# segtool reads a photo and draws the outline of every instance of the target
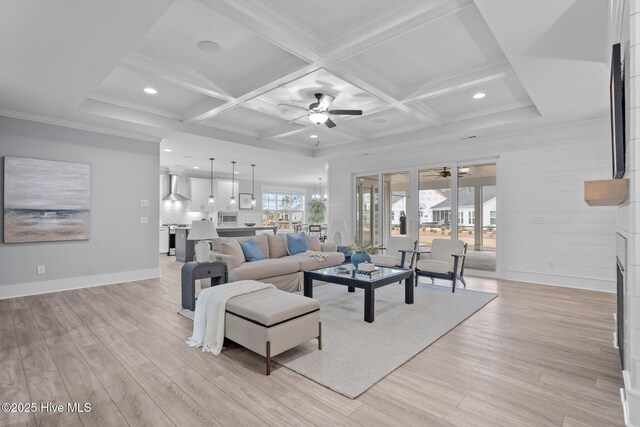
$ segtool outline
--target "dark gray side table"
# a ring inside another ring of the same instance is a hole
[[[227,272],[225,264],[221,262],[197,262],[194,261],[185,263],[181,270],[182,300],[182,307],[194,311],[196,302],[195,293],[195,280],[211,278],[211,286],[227,283]]]

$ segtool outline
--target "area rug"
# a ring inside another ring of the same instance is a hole
[[[494,299],[497,294],[458,289],[453,294],[450,287],[421,284],[414,291],[414,305],[404,304],[404,285],[390,285],[375,290],[375,321],[370,324],[364,321],[364,291],[357,289],[355,293],[348,293],[345,286],[329,284],[314,288],[314,297],[320,301],[323,336],[323,349],[318,352],[315,340],[273,357],[276,362],[310,379],[352,399],[358,396]]]
[[[494,299],[497,294],[457,289],[453,294],[450,287],[421,284],[414,291],[414,305],[404,304],[404,285],[388,285],[375,291],[375,321],[370,324],[364,321],[364,291],[357,289],[355,293],[348,293],[346,286],[327,284],[314,287],[314,298],[320,300],[323,342],[323,349],[318,352],[316,339],[274,357],[274,361],[334,391],[354,399]],[[181,310],[180,314],[193,320],[193,311]]]

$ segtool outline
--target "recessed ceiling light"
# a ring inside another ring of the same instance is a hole
[[[237,171],[235,171],[234,174],[239,174],[239,172]]]
[[[221,51],[221,46],[213,41],[204,40],[197,43],[198,48],[204,52],[211,54],[213,53],[217,53]]]
[[[199,169],[199,166],[193,166],[193,169]]]
[[[375,123],[379,124],[380,123],[385,123],[386,121],[385,119],[379,118],[375,118],[377,119],[373,119],[372,122]]]
[[[475,99],[481,99],[485,97],[487,95],[484,93],[480,92],[473,95],[474,100]]]
[[[162,151],[168,152],[172,152],[172,149],[166,148]]]
[[[157,90],[154,88],[150,87],[146,87],[145,89],[144,87],[144,92],[148,94],[157,94]]]
[[[312,134],[311,133],[310,138],[318,138],[318,135],[316,134]]]

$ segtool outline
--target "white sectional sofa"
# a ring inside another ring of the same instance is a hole
[[[228,268],[228,281],[249,280],[256,280],[273,284],[280,290],[292,292],[302,289],[302,275],[305,270],[309,270],[339,265],[344,262],[344,254],[337,251],[337,246],[332,243],[321,243],[317,236],[306,235],[309,250],[322,253],[322,258],[308,253],[301,253],[289,256],[287,246],[287,239],[285,234],[262,234],[252,237],[224,238],[213,239],[213,249],[210,255],[210,261],[224,262]],[[265,259],[247,262],[238,241],[253,240],[264,255]]]

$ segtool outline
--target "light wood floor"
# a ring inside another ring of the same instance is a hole
[[[498,298],[353,401],[277,365],[270,378],[263,374],[263,359],[239,347],[229,348],[218,358],[184,346],[193,324],[175,313],[180,307],[179,264],[161,256],[162,279],[135,282],[0,301],[0,402],[92,402],[93,411],[83,414],[0,414],[0,425],[230,425],[341,425],[394,426],[403,425],[606,426],[623,425],[619,391],[622,384],[618,355],[612,347],[614,295],[594,292],[468,277],[469,289],[498,291]]]

